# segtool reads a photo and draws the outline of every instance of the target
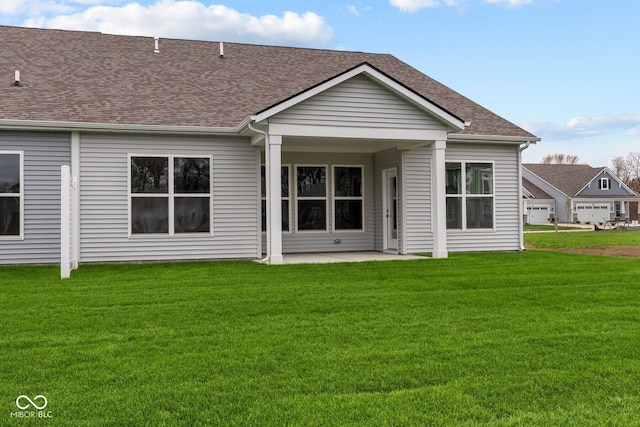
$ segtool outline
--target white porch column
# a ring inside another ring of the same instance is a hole
[[[448,258],[447,243],[446,214],[446,166],[445,161],[446,141],[434,141],[432,147],[432,218],[434,237],[432,258]]]
[[[281,177],[282,159],[281,161],[282,135],[269,135],[268,142],[269,146],[268,155],[266,171],[269,174],[267,182],[266,194],[267,200],[267,209],[269,209],[268,223],[267,226],[269,230],[270,238],[268,242],[269,264],[283,264],[282,241]]]

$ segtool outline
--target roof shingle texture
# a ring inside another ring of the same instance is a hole
[[[603,168],[595,168],[585,164],[576,164],[572,165],[564,164],[523,164],[524,167],[533,173],[558,189],[567,195],[572,197],[577,195],[579,191],[599,174]]]
[[[522,183],[523,187],[531,193],[535,199],[552,199],[554,198],[525,178],[522,178]]]
[[[432,102],[471,124],[460,134],[508,136],[534,138],[531,134],[427,76],[391,55],[367,53],[229,43],[224,43],[224,59],[219,56],[219,43],[213,42],[170,39],[159,39],[159,53],[154,53],[154,38],[113,35],[90,32],[50,30],[0,26],[0,119],[118,124],[140,124],[178,126],[235,127],[246,118],[358,65],[366,62]],[[20,70],[22,87],[13,87],[14,70]]]

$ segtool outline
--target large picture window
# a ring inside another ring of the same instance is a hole
[[[211,233],[212,192],[211,187],[212,160],[210,156],[193,157],[171,156],[130,156],[130,226],[131,234],[158,234]]]
[[[281,198],[282,220],[282,231],[290,231],[290,197],[289,174],[289,166],[282,166],[281,171]],[[264,164],[261,169],[261,195],[262,199],[261,203],[262,225],[262,231],[265,232],[267,227],[266,222],[266,169]]]
[[[333,170],[334,174],[333,182],[334,186],[334,216],[335,220],[334,225],[335,230],[363,230],[363,168],[360,166],[334,166]]]
[[[446,219],[448,229],[494,229],[494,188],[493,163],[446,162]]]
[[[326,166],[296,166],[296,186],[297,204],[296,215],[297,223],[297,229],[303,231],[327,231],[327,187]]]
[[[7,238],[19,238],[22,236],[23,222],[23,152],[0,152],[0,239]]]

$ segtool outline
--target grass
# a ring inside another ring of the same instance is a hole
[[[588,248],[594,248],[601,249],[613,246],[640,246],[640,231],[636,230],[606,230],[608,231],[588,232],[562,233],[553,233],[525,234],[525,242],[539,248],[551,249],[568,248],[575,248],[579,249]]]
[[[297,425],[572,426],[637,425],[640,418],[640,283],[640,263],[635,259],[527,251],[523,253],[455,254],[448,259],[373,263],[266,267],[248,262],[158,264],[115,266],[83,266],[66,281],[57,280],[58,269],[48,267],[0,267],[0,425],[112,426]],[[11,420],[17,395],[46,395],[53,419]]]
[[[555,231],[555,226],[548,224],[524,224],[523,228],[525,232],[530,231]],[[576,230],[578,227],[568,226],[558,225],[557,229],[561,231],[572,230]]]

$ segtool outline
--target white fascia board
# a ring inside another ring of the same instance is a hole
[[[137,124],[116,124],[73,122],[43,121],[21,120],[0,120],[0,129],[9,130],[61,131],[109,132],[144,133],[185,134],[210,135],[214,134],[223,135],[238,135],[241,127],[243,126],[246,120],[235,127],[218,127],[184,126],[151,125]]]
[[[517,145],[528,142],[534,144],[542,140],[538,137],[510,136],[486,135],[480,135],[464,134],[460,135],[456,134],[450,134],[448,138],[448,142],[468,142],[473,141],[473,142],[509,144],[517,144]]]
[[[443,130],[398,129],[394,128],[342,127],[338,128],[329,126],[315,126],[282,124],[271,124],[269,128],[269,133],[279,135],[334,138],[373,139],[398,140],[424,141],[437,140],[446,140],[447,132]]]
[[[310,98],[346,81],[356,76],[364,74],[371,78],[397,95],[402,98],[409,101],[422,110],[429,113],[443,122],[449,127],[457,131],[465,129],[465,122],[432,103],[426,99],[412,91],[366,64],[364,64],[333,78],[319,85],[307,90],[252,117],[253,121],[257,123],[261,122]]]

